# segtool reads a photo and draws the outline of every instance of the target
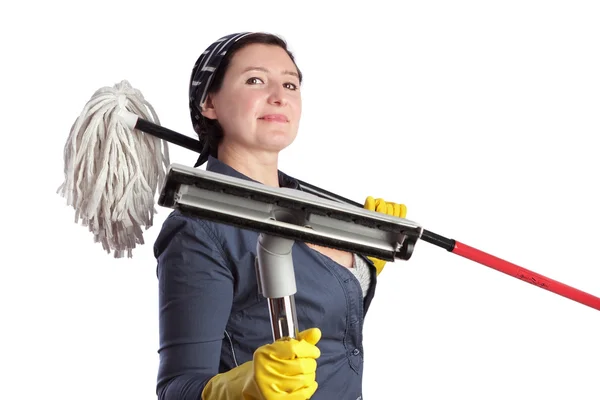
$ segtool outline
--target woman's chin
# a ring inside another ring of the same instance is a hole
[[[267,150],[274,151],[281,151],[291,145],[295,139],[295,135],[292,135],[288,132],[285,133],[281,132],[277,132],[275,133],[271,133],[262,138],[261,143],[261,147],[263,147]]]

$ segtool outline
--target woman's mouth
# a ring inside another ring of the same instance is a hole
[[[270,122],[278,122],[283,123],[288,122],[288,118],[284,115],[280,114],[267,114],[269,115],[265,115],[258,119],[264,120]]]

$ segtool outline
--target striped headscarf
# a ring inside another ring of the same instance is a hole
[[[253,32],[242,32],[232,34],[222,37],[210,45],[199,57],[194,65],[190,79],[189,92],[189,106],[193,126],[196,133],[201,137],[200,122],[203,118],[200,106],[205,102],[211,82],[224,57],[235,42]],[[200,137],[200,141],[202,146],[201,152],[195,167],[204,164],[208,158],[211,149],[210,148],[209,138]]]

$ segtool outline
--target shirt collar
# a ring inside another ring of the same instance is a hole
[[[261,183],[245,175],[228,165],[214,157],[209,155],[206,166],[206,170],[226,175],[259,183]],[[295,189],[300,189],[299,182],[295,179],[279,170],[278,169],[279,186],[283,187]]]

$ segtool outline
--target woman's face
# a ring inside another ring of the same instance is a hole
[[[237,147],[242,146],[251,150],[274,152],[279,152],[291,144],[297,135],[301,110],[300,82],[295,65],[284,49],[274,45],[250,44],[235,53],[225,74],[222,86],[218,93],[210,95],[204,106],[203,115],[208,118],[217,119],[224,132],[223,142]]]

